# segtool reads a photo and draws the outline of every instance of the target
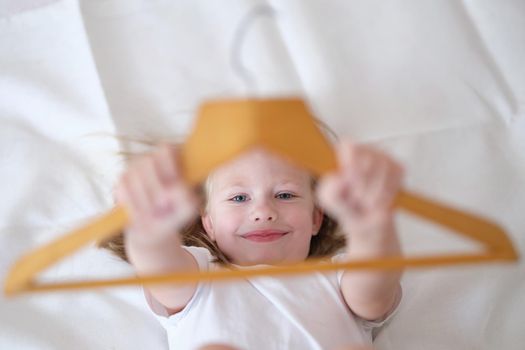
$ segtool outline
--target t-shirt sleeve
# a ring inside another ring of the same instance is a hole
[[[386,323],[396,314],[400,304],[402,297],[402,288],[400,287],[396,294],[396,299],[393,304],[391,309],[380,319],[376,320],[367,320],[360,317],[354,314],[357,320],[362,324],[365,329],[372,330],[382,326]],[[347,253],[342,253],[336,255],[331,258],[332,262],[341,262],[345,261],[347,257]],[[339,287],[340,287],[343,275],[346,270],[337,270],[336,274]]]
[[[213,259],[213,257],[209,251],[208,249],[202,247],[188,246],[182,246],[182,248],[189,252],[195,259],[197,261],[199,268],[200,271],[208,271],[209,269],[210,264]]]
[[[144,294],[147,302],[150,308],[163,324],[163,319],[166,320],[167,318],[174,319],[179,317],[189,309],[194,300],[198,294],[200,294],[203,285],[199,283],[196,289],[194,294],[186,306],[182,310],[177,313],[170,316],[168,313],[167,309],[154,298],[152,296],[147,289],[144,289]],[[200,247],[186,246],[182,246],[182,248],[189,252],[193,257],[196,261],[199,267],[199,271],[208,271],[210,267],[210,264],[213,259],[212,255],[206,248]]]

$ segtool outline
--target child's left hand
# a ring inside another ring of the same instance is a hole
[[[347,141],[343,141],[338,146],[336,150],[338,162],[338,170],[322,177],[318,187],[317,194],[320,204],[327,214],[333,217],[346,232],[374,230],[391,224],[393,216],[393,203],[397,193],[400,189],[404,172],[402,166],[387,155],[379,151],[367,146],[353,144]]]

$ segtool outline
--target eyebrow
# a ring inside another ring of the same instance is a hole
[[[241,179],[235,179],[230,182],[228,182],[220,187],[216,187],[217,191],[223,191],[230,188],[237,187],[245,187],[247,186],[246,181],[245,181]],[[285,179],[276,183],[275,182],[275,186],[284,186],[288,185],[301,186],[300,182],[296,180],[289,179]]]
[[[234,178],[225,182],[222,182],[229,186],[244,186],[246,182],[246,181],[241,178]]]
[[[276,184],[280,186],[283,185],[299,185],[299,186],[301,185],[300,182],[292,180],[286,180],[279,182]]]

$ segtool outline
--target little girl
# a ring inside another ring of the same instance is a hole
[[[232,266],[243,269],[263,264],[269,265],[299,262],[315,255],[335,259],[367,259],[401,254],[394,223],[392,204],[402,180],[402,167],[384,154],[365,146],[358,146],[346,141],[336,147],[339,169],[316,180],[306,171],[263,149],[254,149],[223,165],[210,174],[199,195],[185,183],[178,164],[178,152],[175,146],[162,145],[149,155],[136,159],[124,173],[116,189],[116,200],[127,209],[132,219],[124,238],[125,255],[139,275],[223,269]],[[336,273],[317,273],[287,277],[260,277],[228,282],[205,282],[188,285],[163,285],[147,287],[145,293],[148,303],[166,329],[171,349],[194,349],[214,343],[229,344],[237,349],[340,349],[347,345],[371,346],[373,329],[383,324],[396,308],[401,298],[400,279],[401,271],[375,271],[340,271]],[[337,236],[332,218],[336,220],[345,236]],[[349,243],[341,254],[332,257],[345,246],[345,238]]]

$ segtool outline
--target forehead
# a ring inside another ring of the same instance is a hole
[[[254,149],[243,154],[218,168],[210,174],[209,180],[215,184],[231,185],[240,184],[244,184],[252,182],[290,182],[300,184],[309,184],[311,180],[310,174],[305,170],[291,163],[280,156],[274,154],[262,149]]]

